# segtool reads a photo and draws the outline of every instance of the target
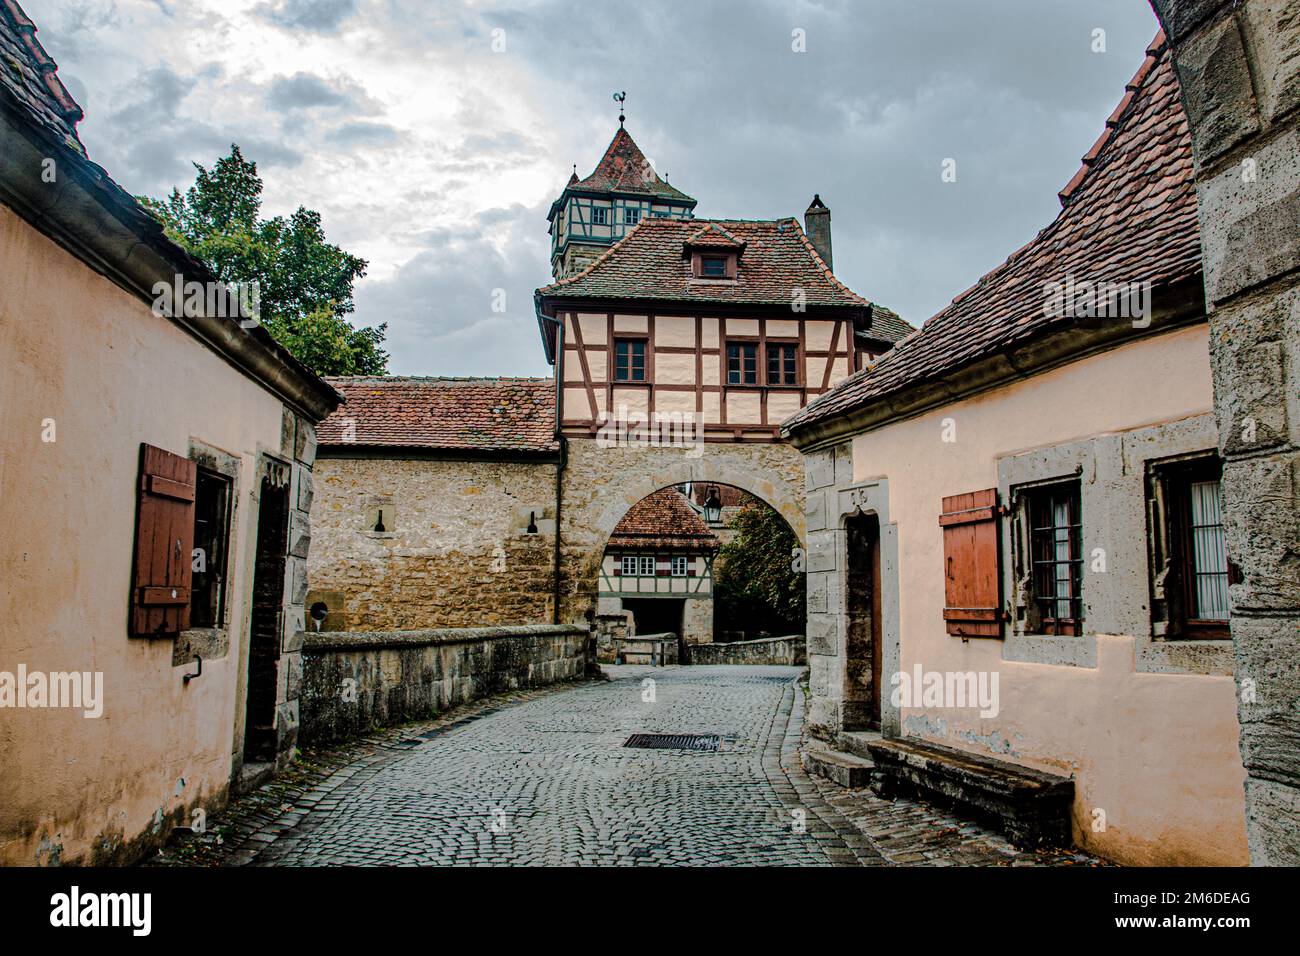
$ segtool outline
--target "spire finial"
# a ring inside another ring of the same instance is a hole
[[[619,117],[620,129],[622,129],[625,121],[625,113],[624,104],[626,97],[626,91],[613,93],[613,100],[619,104]]]

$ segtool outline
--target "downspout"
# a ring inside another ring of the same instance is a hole
[[[567,461],[567,441],[561,430],[560,419],[562,376],[561,364],[564,352],[564,323],[543,313],[539,297],[535,297],[535,310],[539,323],[550,322],[556,326],[556,346],[553,364],[555,368],[555,426],[554,435],[559,446],[559,458],[556,465],[555,484],[555,519],[553,565],[553,624],[561,624],[561,532],[562,510],[562,480]]]
[[[567,439],[556,428],[557,436],[560,448],[560,457],[556,468],[555,491],[555,505],[554,566],[553,624],[561,623],[560,617],[561,581],[560,575],[561,563],[562,474],[567,463]]]

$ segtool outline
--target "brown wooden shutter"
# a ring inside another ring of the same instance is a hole
[[[945,569],[945,600],[944,617],[948,633],[964,637],[1002,637],[1001,580],[998,494],[995,488],[942,498],[940,524],[943,529]]]
[[[143,443],[141,449],[130,629],[131,636],[158,636],[175,635],[189,626],[196,473],[195,462]]]

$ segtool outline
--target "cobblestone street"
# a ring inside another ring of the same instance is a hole
[[[606,667],[610,680],[520,695],[461,717],[418,726],[349,755],[349,762],[224,846],[222,863],[263,865],[887,865],[893,863],[1015,865],[1091,862],[1080,853],[1021,854],[995,834],[922,805],[881,801],[865,791],[846,791],[804,774],[797,757],[804,700],[797,667]],[[634,733],[699,733],[720,737],[718,752],[626,748],[623,743]]]

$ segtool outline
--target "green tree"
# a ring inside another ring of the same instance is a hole
[[[385,374],[389,354],[382,350],[387,326],[356,328],[345,317],[354,310],[353,283],[364,274],[369,263],[326,241],[320,214],[300,206],[290,217],[260,218],[262,183],[255,163],[245,159],[238,145],[232,145],[230,155],[219,159],[210,170],[195,163],[197,178],[184,194],[175,188],[165,200],[139,196],[140,202],[164,225],[167,235],[210,268],[224,282],[258,282],[260,294],[260,320],[267,330],[299,360],[321,375]]]
[[[727,629],[743,630],[748,634],[802,632],[805,618],[805,579],[803,573],[794,571],[793,552],[799,545],[798,538],[778,512],[766,505],[749,505],[740,511],[730,525],[736,534],[720,551],[714,567],[715,620],[729,622]]]

